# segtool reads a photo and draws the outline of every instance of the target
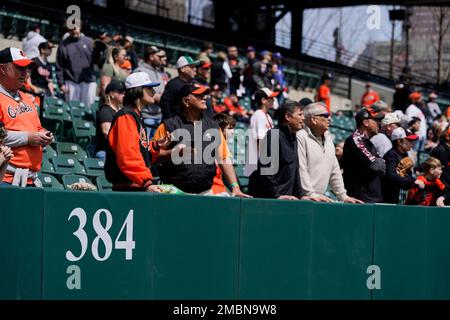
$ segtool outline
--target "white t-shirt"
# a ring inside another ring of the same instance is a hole
[[[426,138],[427,132],[427,125],[425,116],[421,109],[419,109],[416,105],[412,104],[406,109],[406,114],[409,118],[410,121],[414,117],[418,118],[421,120],[420,124],[420,128],[418,134],[420,138]]]
[[[250,125],[248,133],[249,138],[247,151],[248,159],[244,169],[244,175],[249,176],[257,169],[258,155],[257,140],[264,139],[265,136],[270,129],[273,128],[273,123],[272,119],[270,115],[261,110],[257,110],[252,116],[250,121]]]

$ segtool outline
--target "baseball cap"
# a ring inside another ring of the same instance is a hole
[[[374,106],[366,107],[362,108],[355,116],[355,119],[358,123],[365,119],[369,119],[382,120],[384,117],[384,115],[379,107],[372,105]]]
[[[129,60],[125,60],[120,66],[120,68],[125,69],[131,71],[132,67],[132,65],[130,61]]]
[[[393,141],[405,138],[409,140],[416,140],[419,138],[418,136],[411,133],[411,131],[403,129],[404,128],[400,127],[394,130],[391,135],[391,140]]]
[[[264,50],[260,52],[260,56],[263,57],[266,55],[270,55],[271,53],[271,52],[267,50]]]
[[[210,88],[206,86],[204,86],[197,84],[187,84],[180,88],[178,95],[178,99],[180,100],[190,94],[197,95],[202,95],[210,93]]]
[[[255,96],[255,100],[257,101],[261,101],[262,98],[276,97],[279,93],[280,92],[274,92],[267,88],[263,88],[257,91],[256,90]]]
[[[327,73],[322,76],[322,81],[328,80],[332,79],[332,75],[329,73]]]
[[[302,98],[299,102],[302,107],[305,107],[310,104],[314,102],[310,99],[305,97],[306,98]]]
[[[421,98],[422,96],[423,95],[419,92],[412,92],[409,96],[410,99],[414,99],[416,100]]]
[[[254,52],[257,50],[252,46],[248,46],[246,50],[246,52]]]
[[[371,107],[375,107],[374,106],[379,108],[380,110],[385,111],[389,108],[388,107],[387,103],[382,100],[379,100],[375,102]]]
[[[44,49],[49,49],[53,48],[53,45],[51,44],[47,41],[40,43],[38,47],[39,50]]]
[[[198,60],[194,60],[189,56],[182,56],[177,60],[176,67],[178,69],[179,69],[185,66],[193,65],[197,65],[199,62]]]
[[[131,43],[131,45],[134,41],[133,37],[129,36],[125,36],[125,40]]]
[[[139,87],[155,87],[160,85],[160,83],[155,83],[151,81],[148,74],[144,72],[137,72],[128,76],[125,82],[125,86],[127,90],[128,89]]]
[[[387,113],[381,123],[383,126],[397,123],[398,124],[402,121],[398,118],[396,114],[392,113]]]
[[[429,94],[429,98],[430,98],[434,99],[438,97],[439,96],[435,93],[433,92]]]
[[[213,64],[211,62],[201,61],[198,65],[199,68],[210,69]]]
[[[281,53],[277,52],[273,53],[272,57],[276,59],[282,59],[283,58]]]
[[[19,49],[14,47],[8,47],[0,51],[0,63],[4,64],[5,63],[12,63],[18,66],[23,67],[31,66],[32,67],[36,65],[34,61],[27,58],[22,50]]]
[[[116,91],[122,93],[126,90],[125,86],[123,82],[115,80],[112,80],[107,86],[105,89],[105,93],[108,94],[108,93]]]

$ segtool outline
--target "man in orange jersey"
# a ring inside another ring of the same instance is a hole
[[[366,87],[366,90],[364,94],[362,95],[361,100],[361,105],[364,107],[369,107],[373,105],[376,102],[380,100],[378,93],[372,89],[371,88],[371,84],[369,83],[367,83],[365,87]]]
[[[322,102],[326,105],[328,113],[330,113],[330,108],[331,104],[330,100],[331,96],[330,86],[331,82],[331,74],[326,74],[322,76],[322,83],[318,90],[316,98],[316,102]]]
[[[38,115],[38,111],[28,95],[18,90],[23,86],[27,75],[27,69],[35,64],[35,62],[27,58],[24,54],[22,50],[12,47],[8,47],[0,52],[0,121],[4,123],[5,127],[9,132],[4,142],[6,146],[10,147],[14,153],[14,157],[10,161],[5,176],[0,184],[4,186],[14,185],[23,187],[27,186],[40,185],[39,181],[36,179],[37,173],[41,168],[42,156],[42,148],[53,141],[53,135],[42,127]]]

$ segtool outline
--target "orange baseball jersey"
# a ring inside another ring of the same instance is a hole
[[[319,88],[316,100],[319,102],[323,102],[325,103],[327,107],[327,111],[330,112],[330,104],[331,106],[330,99],[330,93],[331,95],[330,89],[329,87],[325,85],[321,85]]]
[[[6,94],[0,93],[0,120],[5,124],[5,128],[10,131],[24,131],[29,132],[46,131],[42,127],[38,115],[38,111],[28,95],[19,91],[20,99],[21,100],[17,101]],[[18,168],[27,168],[37,173],[40,170],[42,161],[42,150],[41,146],[35,146],[26,145],[12,148],[15,156],[10,160],[10,164]],[[5,181],[11,183],[13,178],[11,174],[6,174],[4,180]]]
[[[364,94],[361,99],[361,105],[365,107],[368,107],[372,105],[376,102],[380,100],[379,96],[376,91],[371,91]]]

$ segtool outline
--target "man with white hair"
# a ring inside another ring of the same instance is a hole
[[[401,121],[396,114],[392,113],[387,113],[384,118],[381,122],[381,128],[380,132],[371,138],[370,140],[374,145],[380,157],[384,157],[384,156],[392,147],[392,143],[390,138],[393,131],[400,126]]]
[[[343,179],[338,161],[335,155],[335,147],[328,130],[330,122],[330,115],[324,103],[319,102],[310,104],[304,108],[305,124],[307,125],[301,130],[297,132],[298,148],[299,166],[302,194],[308,196],[327,202],[333,201],[325,196],[324,194],[329,184],[339,200],[349,203],[363,203],[362,201],[348,196],[344,186]]]

